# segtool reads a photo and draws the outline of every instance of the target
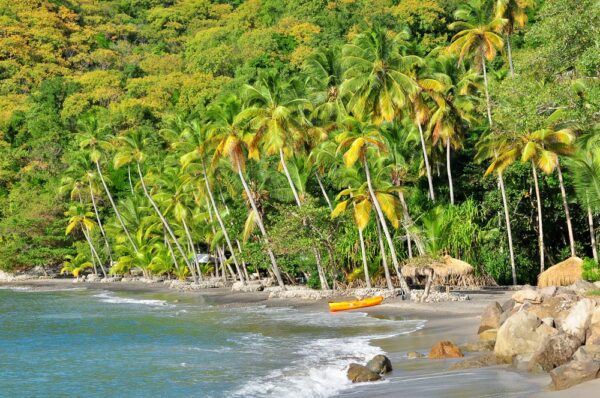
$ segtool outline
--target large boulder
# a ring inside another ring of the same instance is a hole
[[[590,345],[591,344],[600,345],[600,305],[594,311],[591,317],[590,322],[586,335],[586,344]]]
[[[520,303],[530,302],[531,303],[541,303],[543,299],[542,295],[538,291],[531,289],[525,289],[515,292],[512,296],[512,298],[515,302]]]
[[[480,334],[485,331],[491,329],[498,329],[500,326],[500,321],[503,313],[502,306],[498,302],[494,302],[487,306],[483,313],[481,317],[480,325],[477,333]]]
[[[565,320],[560,324],[563,331],[576,337],[583,343],[586,338],[586,333],[591,321],[591,319],[595,309],[595,302],[590,299],[582,299],[573,306]]]
[[[578,349],[573,356],[573,360],[583,361],[592,360],[600,362],[600,345],[585,345],[578,348]]]
[[[367,363],[366,367],[373,372],[379,374],[383,374],[388,373],[392,371],[392,365],[390,359],[384,355],[376,355]]]
[[[568,363],[556,368],[550,372],[551,380],[551,388],[555,390],[563,390],[586,381],[592,380],[597,378],[600,370],[600,363],[592,361],[572,361]]]
[[[380,375],[370,370],[365,366],[355,363],[350,364],[348,369],[347,374],[348,379],[354,383],[367,382],[376,381],[381,379]]]
[[[596,288],[594,284],[590,282],[580,279],[573,284],[568,287],[576,293],[582,295],[589,291],[590,290],[592,290]]]
[[[458,362],[454,364],[450,367],[450,370],[454,370],[471,369],[499,365],[507,363],[504,359],[497,356],[493,353],[489,352],[465,359]]]
[[[524,311],[520,311],[506,320],[506,322],[499,328],[494,351],[496,355],[509,358],[515,355],[526,353],[532,353],[536,351],[540,343],[540,334],[538,334],[538,328],[541,324],[541,320],[533,314]]]
[[[533,355],[530,361],[529,368],[531,370],[538,368],[538,367],[547,372],[570,361],[574,354],[581,345],[581,341],[577,337],[564,333],[559,333],[547,338]]]
[[[562,320],[568,315],[568,310],[571,308],[572,304],[571,300],[564,296],[554,296],[552,297],[546,297],[542,303],[538,305],[532,305],[527,308],[527,311],[532,313],[541,319],[550,318]]]
[[[450,341],[441,341],[434,345],[429,353],[428,358],[431,359],[436,359],[457,358],[464,357],[464,355],[460,349],[460,348]]]

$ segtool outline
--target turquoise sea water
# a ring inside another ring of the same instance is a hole
[[[333,396],[352,388],[343,371],[349,362],[362,362],[383,351],[369,342],[371,338],[405,334],[423,327],[422,321],[397,321],[367,317],[361,313],[311,313],[289,308],[269,308],[262,306],[228,308],[213,305],[203,297],[185,298],[169,295],[80,290],[53,291],[0,289],[0,397],[306,397]]]

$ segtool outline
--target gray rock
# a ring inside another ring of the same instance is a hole
[[[586,280],[579,280],[568,287],[576,293],[581,295],[587,292],[587,291],[595,289],[596,287],[593,283],[585,281]]]
[[[513,310],[515,306],[516,302],[512,299],[510,299],[508,300],[502,304],[502,308],[503,312],[508,312]]]
[[[552,297],[556,294],[557,290],[557,287],[553,286],[547,286],[549,287],[545,287],[538,290],[539,292],[544,298],[548,297]]]
[[[563,390],[586,381],[592,380],[598,377],[600,369],[600,363],[592,361],[572,361],[554,369],[550,373],[550,375],[552,380],[550,386],[553,390]]]
[[[600,345],[600,306],[597,306],[592,315],[590,320],[590,324],[587,330],[586,335],[586,344],[593,344]]]
[[[484,311],[481,317],[480,325],[477,333],[480,334],[485,331],[491,329],[498,329],[501,325],[500,323],[503,311],[501,305],[495,302],[488,305]]]
[[[392,365],[390,359],[384,355],[376,355],[367,363],[366,367],[373,372],[380,374],[388,373],[392,371]]]
[[[414,351],[412,351],[407,353],[407,358],[410,359],[415,359],[424,358],[425,356],[424,354]]]
[[[513,299],[518,303],[523,303],[527,302],[534,303],[541,303],[543,299],[541,294],[535,290],[529,289],[524,289],[516,292],[512,295],[512,299]]]
[[[495,340],[478,340],[480,341],[470,342],[465,344],[461,346],[461,350],[465,352],[477,352],[492,351],[494,348]]]
[[[350,364],[348,369],[347,374],[348,379],[354,383],[368,382],[373,381],[381,380],[381,376],[377,373],[371,371],[365,366],[355,363]]]
[[[532,353],[536,351],[540,343],[540,337],[537,332],[538,327],[542,321],[534,315],[526,312],[518,312],[506,320],[506,322],[499,328],[494,351],[496,355],[509,358],[515,355],[526,353]]]
[[[591,321],[591,319],[595,309],[595,301],[586,298],[579,301],[572,307],[567,317],[561,324],[561,328],[563,331],[576,337],[583,343],[586,338],[586,333]]]
[[[469,369],[480,368],[497,365],[506,364],[506,361],[502,358],[497,357],[494,353],[490,352],[488,353],[482,354],[462,360],[454,364],[450,368],[450,370],[456,370]]]
[[[581,342],[578,338],[568,334],[560,333],[546,339],[537,351],[533,355],[530,362],[529,369],[532,370],[538,366],[545,371],[549,371],[570,361],[574,354],[581,345]]]
[[[584,361],[590,361],[588,360],[600,361],[600,345],[585,345],[578,348],[578,349],[573,356],[573,360]]]

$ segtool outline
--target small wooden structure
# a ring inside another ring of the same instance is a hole
[[[458,286],[462,287],[473,286],[496,285],[492,278],[484,276],[475,276],[474,267],[464,261],[446,255],[439,258],[434,258],[426,256],[415,257],[402,266],[401,272],[404,277],[411,279],[412,283],[418,285],[425,284],[429,275],[432,271],[431,282],[435,285]]]

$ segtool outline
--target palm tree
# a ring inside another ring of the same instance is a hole
[[[263,220],[247,182],[244,173],[246,162],[246,157],[244,153],[244,148],[248,148],[248,157],[258,159],[258,150],[256,146],[256,137],[245,132],[240,122],[241,102],[236,96],[228,96],[209,109],[209,139],[217,143],[213,157],[213,163],[223,157],[228,158],[233,169],[238,175],[252,209],[252,215],[261,231],[271,263],[273,273],[280,287],[285,288],[277,262],[270,245],[269,238],[264,225]]]
[[[92,263],[84,254],[80,253],[75,256],[67,255],[60,271],[61,275],[67,272],[71,273],[76,279],[80,274],[83,270],[94,267]]]
[[[476,160],[490,159],[492,161],[485,174],[486,176],[492,173],[496,173],[498,180],[498,184],[501,191],[509,249],[513,285],[517,285],[517,279],[516,268],[509,211],[508,202],[504,182],[503,173],[517,158],[517,150],[510,147],[510,143],[505,135],[489,135],[478,142],[478,152],[476,156]]]
[[[375,125],[362,122],[355,118],[348,117],[344,122],[345,131],[338,136],[339,143],[338,150],[342,150],[347,149],[343,156],[346,167],[352,167],[358,160],[362,164],[366,177],[368,191],[385,235],[391,254],[393,264],[399,277],[401,287],[405,294],[409,294],[410,290],[405,280],[400,273],[400,268],[392,238],[385,220],[384,213],[391,220],[394,227],[398,227],[398,220],[396,216],[393,197],[376,193],[373,186],[369,168],[367,152],[370,147],[380,150],[384,150],[385,146],[379,131]]]
[[[455,18],[460,20],[449,25],[449,29],[458,30],[460,31],[452,37],[452,42],[448,48],[449,53],[458,54],[458,63],[460,64],[468,57],[472,57],[474,62],[473,65],[477,70],[483,72],[487,113],[489,125],[492,126],[491,106],[489,93],[486,60],[491,62],[497,56],[497,51],[503,48],[504,43],[502,38],[495,32],[507,22],[502,19],[495,18],[490,21],[485,6],[486,0],[471,0],[460,8],[455,13]]]
[[[145,158],[144,150],[147,142],[146,132],[142,129],[131,130],[128,134],[119,137],[120,145],[114,159],[114,166],[117,168],[134,163],[137,170],[138,175],[144,194],[153,208],[180,253],[194,280],[194,284],[198,282],[198,276],[189,261],[182,247],[168,222],[150,193],[146,185],[142,171],[141,165]]]
[[[498,26],[500,32],[505,35],[508,55],[509,65],[511,75],[514,79],[514,70],[511,45],[510,40],[510,36],[514,34],[515,30],[524,28],[528,20],[527,11],[535,7],[536,0],[496,0],[495,9],[495,14],[496,18],[506,21],[504,24]]]
[[[103,187],[111,204],[116,217],[122,229],[133,248],[137,253],[138,249],[127,228],[110,192],[108,187],[100,165],[100,160],[102,156],[102,151],[112,147],[111,143],[105,140],[105,133],[106,127],[100,125],[99,121],[94,115],[89,117],[78,122],[82,131],[80,135],[79,142],[80,148],[89,150],[91,160],[95,165]]]
[[[91,238],[90,233],[95,226],[94,222],[89,218],[95,215],[91,212],[87,211],[83,204],[76,204],[71,206],[65,215],[70,217],[65,232],[66,236],[70,234],[78,227],[80,228],[90,248],[90,251],[97,261],[101,268],[104,277],[106,277],[106,271],[102,262],[96,250]]]
[[[342,65],[345,69],[344,75],[345,79],[340,88],[342,96],[348,96],[348,108],[359,119],[370,117],[374,124],[379,125],[385,122],[391,122],[398,116],[410,101],[410,97],[417,92],[417,85],[409,73],[415,64],[419,62],[419,58],[414,56],[402,56],[399,50],[403,40],[407,36],[401,33],[392,38],[391,33],[376,27],[356,36],[352,43],[344,46],[342,53]]]

